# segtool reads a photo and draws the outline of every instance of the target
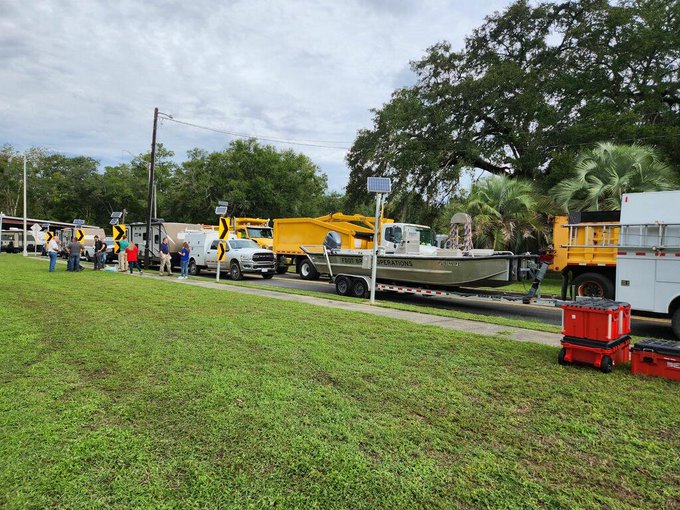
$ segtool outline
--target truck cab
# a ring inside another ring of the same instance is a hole
[[[250,239],[254,241],[261,247],[269,250],[273,250],[273,229],[269,225],[269,220],[260,218],[233,218],[230,222],[230,227],[235,233],[237,238],[244,239]]]

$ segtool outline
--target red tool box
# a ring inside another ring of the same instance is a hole
[[[680,342],[668,340],[649,339],[638,342],[631,349],[631,373],[649,375],[673,380],[680,381]]]
[[[615,365],[627,363],[629,359],[629,354],[630,338],[627,334],[611,342],[603,342],[599,341],[565,336],[561,342],[562,346],[558,356],[558,361],[561,365],[575,363],[591,365],[607,373],[611,372]]]
[[[562,304],[562,334],[569,337],[609,342],[616,340],[630,333],[630,319],[631,311],[630,304],[601,299],[585,299],[569,303]]]

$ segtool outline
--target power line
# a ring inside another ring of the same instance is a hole
[[[333,149],[347,151],[350,147],[338,145],[348,143],[346,142],[322,141],[306,141],[266,137],[254,134],[247,134],[230,131],[197,124],[166,117],[163,120],[196,128],[245,139],[254,139],[269,142],[303,146]]]

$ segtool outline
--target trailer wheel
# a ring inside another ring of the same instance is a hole
[[[315,280],[319,278],[319,274],[312,264],[308,259],[305,259],[300,262],[299,269],[299,274],[302,279],[307,280]]]
[[[575,296],[582,297],[596,297],[608,299],[614,299],[614,286],[611,280],[606,276],[596,273],[584,273],[574,278],[572,284],[575,289]]]
[[[365,298],[368,292],[368,288],[365,281],[361,278],[356,278],[352,284],[351,289],[351,296],[359,298]]]
[[[611,357],[607,355],[606,355],[604,356],[603,356],[601,361],[600,370],[605,373],[609,373],[612,371],[613,367],[613,361]]]
[[[340,276],[336,278],[335,286],[336,284],[336,293],[340,295],[346,296],[350,294],[351,286],[351,282],[349,278],[345,276]]]
[[[678,306],[675,310],[672,315],[672,330],[676,337],[676,338],[680,339],[680,306]]]
[[[242,280],[243,276],[238,262],[235,261],[231,263],[230,268],[230,278],[233,280]]]
[[[195,276],[199,275],[200,271],[200,269],[196,264],[195,260],[193,259],[192,258],[189,262],[188,269],[188,273],[193,276]]]
[[[566,365],[567,363],[565,360],[566,353],[566,349],[565,348],[561,348],[558,355],[558,364],[562,365]]]

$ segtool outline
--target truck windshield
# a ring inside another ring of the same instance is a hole
[[[272,229],[269,227],[247,227],[249,238],[272,238]]]
[[[230,240],[229,242],[231,249],[244,249],[242,248],[258,249],[259,245],[255,242],[251,240],[247,239],[239,239],[237,240]]]

